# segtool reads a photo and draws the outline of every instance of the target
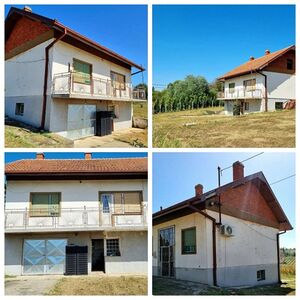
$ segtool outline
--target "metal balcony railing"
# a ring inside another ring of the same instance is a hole
[[[133,89],[131,84],[129,83],[122,84],[113,82],[112,80],[106,79],[94,76],[86,76],[82,74],[74,72],[68,72],[64,73],[55,74],[53,78],[52,89],[52,96],[56,97],[63,96],[83,96],[87,97],[89,96],[96,99],[105,99],[132,100],[146,100],[146,95],[145,90],[141,89]]]
[[[233,90],[228,91],[224,92],[219,92],[217,96],[219,100],[220,99],[226,100],[233,99],[262,99],[263,97],[263,93],[262,89],[258,89],[248,90],[244,88],[236,88]]]
[[[133,228],[137,226],[147,226],[147,203],[143,202],[139,207],[140,208],[121,207],[103,210],[104,209],[83,207],[81,208],[62,208],[57,211],[20,209],[5,209],[5,232],[48,231],[59,231],[66,230],[71,231],[82,230],[107,228],[124,227]]]

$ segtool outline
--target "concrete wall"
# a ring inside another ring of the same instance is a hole
[[[23,271],[22,265],[23,255],[23,245],[24,239],[48,239],[63,238],[68,240],[68,244],[74,244],[82,246],[88,246],[88,272],[91,273],[92,251],[92,239],[118,238],[121,256],[117,257],[111,257],[105,256],[105,272],[108,274],[147,274],[147,232],[143,231],[138,232],[90,232],[68,233],[63,233],[27,234],[6,234],[5,239],[5,274],[10,275],[21,275]],[[105,253],[106,256],[106,243],[104,243]]]
[[[246,114],[263,111],[264,110],[263,105],[264,101],[262,100],[250,99],[252,100],[245,100],[244,102],[250,103],[249,104],[249,110],[245,110],[244,108],[244,114]],[[225,115],[233,115],[233,107],[236,102],[235,100],[228,100],[224,101],[224,107]],[[245,108],[245,103],[244,106]]]
[[[139,180],[83,180],[79,181],[79,180],[27,181],[7,181],[6,200],[5,209],[29,209],[30,193],[33,192],[61,192],[61,208],[82,208],[85,206],[88,208],[97,208],[99,201],[99,191],[142,191],[143,195],[143,201],[147,203],[147,180]]]

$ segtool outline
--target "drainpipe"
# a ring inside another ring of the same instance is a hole
[[[285,231],[277,233],[276,235],[277,245],[277,263],[278,279],[278,283],[280,284],[282,283],[281,279],[280,268],[280,239],[279,239],[281,234],[282,234],[286,233],[286,229]]]
[[[49,56],[49,52],[50,48],[52,48],[54,44],[61,40],[67,33],[67,29],[65,27],[64,29],[64,33],[60,36],[57,38],[45,48],[45,66],[44,77],[43,94],[42,113],[41,120],[41,124],[40,129],[43,130],[44,130],[45,124],[46,110],[47,102],[47,91],[48,85],[47,87],[48,81],[48,72]]]
[[[213,255],[213,284],[214,286],[218,286],[217,283],[217,264],[216,245],[216,219],[205,213],[196,207],[191,204],[189,204],[189,208],[190,208],[196,212],[197,212],[202,215],[206,218],[210,220],[212,223],[212,243],[213,251],[212,249]]]
[[[259,71],[256,72],[258,73],[263,76],[264,76],[265,82],[265,112],[269,111],[268,110],[268,96],[267,81],[267,75]]]
[[[219,226],[222,225],[221,207],[221,196],[219,193],[218,198],[218,208],[219,218],[219,222],[215,224]],[[222,186],[221,185],[221,173],[222,171],[220,167],[218,165],[218,187]]]

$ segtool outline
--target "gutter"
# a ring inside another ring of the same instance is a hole
[[[269,111],[268,110],[268,96],[267,81],[267,75],[259,71],[257,71],[257,73],[263,76],[264,76],[265,82],[265,112]]]
[[[279,239],[281,234],[285,234],[286,233],[286,229],[285,231],[277,233],[276,235],[277,247],[277,265],[278,279],[278,283],[280,284],[282,283],[281,279],[280,266],[280,239]]]
[[[67,29],[65,27],[62,35],[57,38],[45,48],[45,66],[44,77],[43,94],[42,113],[41,120],[41,124],[40,129],[44,131],[46,114],[47,98],[48,78],[48,73],[49,55],[49,51],[54,45],[56,43],[62,39],[67,33]]]
[[[189,203],[189,208],[190,208],[196,212],[197,212],[202,215],[206,218],[210,220],[212,223],[212,244],[213,250],[212,248],[213,256],[213,284],[214,286],[218,286],[217,281],[217,266],[216,247],[216,219],[205,213],[196,207]]]

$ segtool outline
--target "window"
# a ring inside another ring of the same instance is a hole
[[[190,228],[182,230],[182,254],[196,254],[196,227],[192,227],[194,228]]]
[[[229,93],[234,93],[235,91],[235,83],[229,83]]]
[[[293,63],[293,59],[287,59],[287,69],[289,70],[293,70],[294,68]]]
[[[120,90],[124,90],[126,89],[125,86],[126,78],[125,80],[125,75],[124,75],[111,71],[111,76],[112,86],[116,89]]]
[[[257,281],[260,281],[265,280],[265,270],[261,270],[257,271]]]
[[[73,81],[74,83],[78,83],[90,85],[91,83],[92,65],[88,63],[75,59],[73,61],[73,68],[74,72],[73,77]]]
[[[251,79],[249,80],[245,80],[243,83],[244,87],[246,92],[251,91],[255,91],[256,87],[256,79]]]
[[[23,116],[24,112],[24,103],[16,103],[15,111],[15,115],[18,115]]]
[[[280,110],[283,109],[283,102],[275,102],[275,108],[276,110]]]
[[[119,239],[107,239],[106,242],[106,250],[107,256],[121,256],[121,254],[119,248]]]
[[[245,111],[249,111],[249,102],[245,102],[244,105],[244,107]]]
[[[31,202],[30,209],[30,217],[42,217],[59,216],[60,210],[60,202],[61,194],[59,193],[31,193],[30,196],[30,204]]]

